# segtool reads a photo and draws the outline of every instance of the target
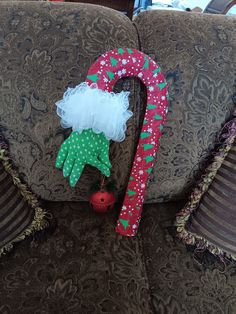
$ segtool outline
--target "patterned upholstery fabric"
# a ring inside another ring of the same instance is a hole
[[[193,251],[186,252],[185,246],[180,242],[175,240],[173,226],[177,210],[184,205],[183,201],[178,203],[156,204],[145,205],[141,229],[142,233],[143,251],[148,278],[153,308],[153,313],[158,314],[234,314],[236,307],[236,280],[235,265],[229,265],[215,258],[212,254],[200,251],[195,251],[193,259]]]
[[[103,52],[121,45],[140,48],[156,60],[166,73],[172,100],[156,168],[151,178],[146,200],[150,202],[183,197],[201,171],[216,133],[232,111],[232,94],[234,90],[235,70],[235,19],[218,16],[204,16],[172,12],[147,12],[140,15],[135,21],[140,37],[141,47],[138,47],[137,32],[128,19],[124,16],[104,8],[94,10],[93,6],[78,4],[4,2],[0,1],[0,121],[5,127],[4,133],[10,141],[12,156],[22,175],[34,191],[45,199],[58,200],[80,200],[86,198],[89,186],[100,174],[90,167],[84,174],[79,188],[72,190],[59,172],[54,167],[55,156],[59,146],[67,135],[60,127],[55,112],[54,102],[61,97],[66,87],[75,85],[84,79],[89,65]],[[88,205],[79,203],[49,202],[44,206],[56,216],[58,223],[55,232],[46,239],[39,237],[21,242],[7,256],[0,259],[0,313],[22,313],[26,314],[67,313],[108,313],[147,314],[151,313],[186,314],[224,313],[234,314],[236,306],[236,283],[235,266],[227,266],[209,255],[195,252],[194,259],[184,246],[173,238],[173,223],[177,211],[184,204],[145,205],[141,226],[141,237],[123,238],[113,231],[118,214],[116,210],[103,216],[97,215],[89,209]],[[129,125],[127,138],[125,143],[112,145],[111,154],[114,168],[113,177],[118,179],[118,188],[121,192],[125,187],[144,110],[145,100],[145,88],[140,90],[136,80],[125,79],[117,83],[116,90],[123,88],[131,91],[131,109],[136,113]]]
[[[32,242],[22,241],[16,249],[6,256],[0,259],[0,276],[1,280],[0,299],[0,313],[49,314],[53,313],[60,314],[106,314],[122,314],[151,314],[150,299],[145,269],[142,259],[142,248],[139,237],[132,238],[122,237],[113,231],[118,213],[116,209],[105,216],[94,213],[86,203],[55,202],[44,204],[47,210],[53,213],[57,220],[57,229],[47,240],[42,241],[42,237],[36,239]]]
[[[117,210],[104,216],[97,215],[92,212],[88,205],[81,203],[44,203],[47,210],[53,213],[57,220],[57,230],[45,240],[40,237],[31,242],[26,240],[20,243],[7,256],[0,259],[0,275],[2,282],[0,293],[0,313],[8,313],[41,314],[50,313],[63,314],[67,313],[74,314],[82,313],[87,314],[118,314],[122,313],[129,314],[207,314],[234,314],[236,306],[236,282],[235,265],[226,265],[209,254],[195,253],[195,259],[192,252],[186,252],[185,246],[174,239],[173,223],[175,219],[176,211],[183,206],[183,202],[173,203],[145,205],[141,225],[141,237],[129,238],[122,238],[114,232]]]
[[[156,164],[146,196],[146,202],[161,201],[180,198],[187,194],[195,181],[201,174],[215,138],[216,134],[231,114],[234,106],[232,99],[233,95],[236,91],[235,84],[236,43],[235,28],[235,17],[228,18],[224,16],[207,15],[173,11],[146,11],[139,15],[134,21],[139,33],[141,50],[155,59],[161,66],[166,75],[171,96],[170,109],[165,126],[161,146],[156,160]]]
[[[9,140],[11,153],[14,161],[24,179],[35,193],[45,199],[54,200],[87,200],[88,191],[93,183],[100,177],[99,171],[91,167],[81,177],[79,187],[71,189],[68,183],[63,177],[61,171],[54,169],[55,157],[60,146],[68,132],[64,132],[59,125],[59,119],[55,112],[55,101],[60,99],[68,86],[74,86],[84,80],[89,67],[101,53],[119,46],[127,46],[138,47],[137,33],[130,20],[125,16],[108,8],[98,7],[94,10],[94,5],[76,4],[44,3],[0,2],[0,36],[1,40],[0,77],[0,122],[5,128],[4,136]],[[118,90],[122,88],[131,92],[130,101],[130,108],[136,115],[129,121],[126,141],[119,144],[112,144],[110,151],[112,165],[112,178],[117,180],[118,190],[122,193],[126,186],[135,148],[135,139],[140,119],[138,94],[139,86],[134,80],[124,79],[118,83],[114,89]]]

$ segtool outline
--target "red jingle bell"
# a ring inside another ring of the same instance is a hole
[[[91,205],[94,210],[95,211],[101,213],[105,213],[109,210],[112,209],[116,201],[116,198],[113,192],[109,192],[104,190],[100,190],[91,195],[90,200],[89,200]]]

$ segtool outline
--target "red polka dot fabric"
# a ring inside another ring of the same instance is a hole
[[[117,224],[116,231],[121,234],[127,236],[135,236],[139,225],[144,197],[149,175],[152,170],[155,156],[159,145],[159,141],[162,133],[163,125],[167,113],[168,99],[168,93],[167,84],[159,66],[148,56],[137,50],[129,48],[119,48],[110,51],[100,56],[94,64],[89,69],[86,81],[89,84],[97,83],[98,88],[111,92],[113,87],[117,80],[123,77],[137,77],[146,85],[147,91],[147,106],[138,145],[135,156],[124,201]]]

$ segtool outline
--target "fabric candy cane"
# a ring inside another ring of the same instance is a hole
[[[147,106],[138,145],[124,201],[116,228],[117,233],[127,236],[135,236],[140,221],[143,202],[149,174],[152,170],[154,158],[158,148],[159,142],[163,127],[163,123],[166,117],[168,101],[168,97],[167,84],[159,66],[148,56],[141,52],[134,49],[126,48],[119,48],[110,51],[100,56],[94,64],[89,69],[86,81],[89,85],[96,84],[99,89],[106,91],[111,92],[114,85],[121,77],[137,77],[146,85],[147,91]]]

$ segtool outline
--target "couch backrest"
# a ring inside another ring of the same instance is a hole
[[[159,63],[166,75],[169,86],[171,101],[164,129],[164,133],[154,169],[146,195],[147,202],[170,200],[183,197],[201,174],[210,151],[213,147],[212,143],[217,140],[216,135],[222,125],[229,117],[234,106],[232,99],[236,92],[236,17],[172,11],[157,11],[145,11],[137,17],[134,22],[139,34],[141,49]]]
[[[55,102],[60,99],[68,86],[73,86],[85,80],[87,70],[100,54],[113,48],[123,46],[137,48],[148,54],[159,63],[166,75],[171,96],[170,109],[164,129],[164,133],[154,169],[151,175],[145,201],[152,202],[182,198],[199,176],[211,149],[217,133],[232,111],[234,105],[231,97],[235,93],[236,35],[236,19],[231,17],[168,11],[145,11],[136,18],[133,26],[129,19],[122,14],[111,9],[84,4],[36,2],[4,2],[0,1],[0,123],[3,127],[5,136],[9,140],[12,157],[22,176],[34,192],[47,200],[86,200],[90,186],[99,178],[99,173],[96,169],[88,167],[81,177],[80,183],[75,189],[71,189],[59,170],[54,167],[55,158],[60,145],[68,133],[61,129],[55,110]],[[115,90],[127,89],[131,91],[130,108],[134,113],[134,117],[129,121],[126,141],[120,144],[112,143],[111,148],[112,176],[117,182],[117,187],[121,194],[125,190],[131,167],[145,106],[145,92],[135,79],[125,79],[118,82]]]
[[[97,58],[101,54],[111,49],[122,46],[138,48],[138,40],[137,33],[131,21],[124,15],[108,8],[82,4],[35,2],[10,2],[0,2],[0,124],[4,128],[4,133],[10,144],[10,150],[14,163],[32,190],[43,198],[53,200],[83,200],[87,199],[89,189],[100,177],[100,173],[94,168],[88,168],[84,173],[77,188],[71,189],[59,170],[55,169],[55,158],[60,145],[64,140],[66,133],[60,126],[59,118],[56,114],[55,102],[60,99],[68,86],[74,86],[85,80],[88,68]],[[128,179],[133,157],[139,118],[138,114],[139,100],[137,92],[135,94],[135,81],[130,79],[119,82],[115,89],[125,89],[131,91],[130,107],[136,113],[133,119],[129,121],[126,141],[119,144],[112,145],[111,149],[113,169],[112,176],[118,179],[117,183],[119,191],[124,190]]]

